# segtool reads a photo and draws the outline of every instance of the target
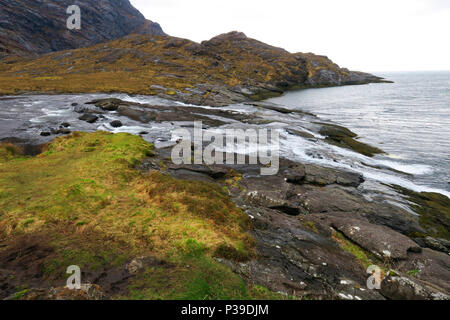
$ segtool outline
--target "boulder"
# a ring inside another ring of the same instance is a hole
[[[93,124],[91,123],[95,123],[99,118],[99,117],[93,114],[86,113],[84,114],[77,119]]]
[[[284,173],[288,182],[296,184],[311,184],[321,186],[336,184],[344,186],[358,187],[364,180],[361,174],[328,168],[308,164],[304,165],[297,164],[286,169]]]
[[[389,299],[396,300],[449,300],[450,298],[447,294],[438,291],[430,287],[422,285],[406,277],[400,277],[396,276],[394,277],[386,277],[383,281],[381,285],[381,294]]]
[[[296,129],[288,129],[286,130],[289,134],[294,135],[307,139],[315,139],[315,136],[305,131]]]
[[[409,238],[384,226],[372,224],[362,219],[348,218],[344,218],[340,217],[339,219],[335,218],[331,218],[331,226],[344,234],[349,239],[363,248],[380,258],[399,259],[405,260],[408,256],[408,252],[421,252],[422,250],[416,243]]]
[[[325,141],[331,144],[346,148],[370,157],[372,157],[377,154],[381,154],[385,152],[380,149],[358,141],[354,139],[358,136],[355,133],[344,127],[338,125],[323,123],[319,123],[315,123],[321,125],[319,132],[322,135],[326,137]]]
[[[66,128],[61,128],[59,129],[54,131],[56,135],[57,134],[62,134],[66,135],[71,133],[71,130],[70,130]]]
[[[152,111],[146,111],[129,106],[125,105],[121,105],[117,109],[120,115],[126,117],[135,121],[138,121],[143,123],[147,123],[156,119],[156,112]]]
[[[93,104],[97,107],[103,110],[108,111],[116,111],[119,107],[120,104],[124,102],[123,101],[119,99],[113,98],[108,98],[106,99],[100,99],[89,102],[86,104]]]
[[[118,120],[115,120],[111,122],[110,125],[114,128],[118,128],[123,126],[122,122]]]

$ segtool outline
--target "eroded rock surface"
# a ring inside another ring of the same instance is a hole
[[[279,175],[264,177],[258,175],[258,166],[175,166],[168,164],[167,171],[181,179],[204,179],[211,182],[222,183],[229,177],[228,170],[239,176],[238,183],[228,185],[229,192],[237,205],[242,208],[253,221],[253,236],[257,243],[258,258],[250,261],[240,262],[218,258],[220,262],[229,266],[249,282],[262,285],[272,290],[292,295],[317,299],[448,299],[450,271],[448,254],[428,249],[423,249],[407,235],[415,230],[425,231],[420,225],[417,217],[398,207],[381,200],[369,201],[356,189],[361,182],[359,176],[331,169],[305,165],[282,160]],[[384,279],[381,290],[368,290],[366,281],[370,275],[366,271],[368,264],[376,265],[385,270],[385,275],[392,274]],[[145,170],[160,170],[157,161],[152,160]],[[161,149],[158,157],[165,158],[168,152]]]
[[[0,3],[0,51],[0,58],[5,55],[20,54],[29,54],[33,55],[83,47],[123,37],[131,33],[165,35],[159,24],[146,20],[142,14],[132,6],[128,0],[75,1],[66,0],[52,1],[33,0],[21,1],[19,5],[16,0],[5,0]],[[67,8],[74,4],[80,6],[82,17],[82,30],[69,32],[66,25],[66,20],[70,17],[66,12]]]

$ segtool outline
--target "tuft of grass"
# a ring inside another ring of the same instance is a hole
[[[302,221],[303,226],[311,230],[316,233],[319,233],[319,231],[317,227],[313,221]]]
[[[13,300],[18,300],[22,298],[25,294],[29,292],[30,289],[25,289],[23,290],[22,290],[14,294]]]
[[[342,249],[354,256],[356,260],[366,268],[374,264],[373,259],[369,258],[371,254],[362,248],[346,238],[341,232],[334,231],[332,235],[332,239],[337,242]]]
[[[417,277],[420,272],[420,270],[414,269],[415,270],[410,270],[406,272],[408,275],[415,277]]]
[[[254,285],[254,286],[249,287],[248,292],[251,297],[256,300],[294,300],[294,297],[286,295],[280,293],[276,293],[271,291],[265,287],[258,285]]]
[[[23,152],[22,148],[10,143],[0,143],[0,161],[6,161],[23,157]]]

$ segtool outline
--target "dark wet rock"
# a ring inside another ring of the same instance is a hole
[[[144,123],[147,123],[156,119],[156,112],[152,111],[146,111],[128,106],[123,105],[118,108],[118,110],[119,114],[130,119]]]
[[[85,104],[92,104],[101,109],[107,111],[115,111],[119,108],[120,104],[124,103],[122,100],[114,98],[109,98],[105,99],[98,99],[91,101]]]
[[[138,133],[140,134],[138,135],[146,135],[150,133],[146,131],[142,131]]]
[[[65,122],[61,124],[62,127],[67,128],[71,126],[70,123]]]
[[[222,166],[211,165],[211,166],[198,165],[192,164],[194,165],[170,165],[168,169],[172,172],[183,171],[185,175],[187,171],[192,173],[196,173],[208,176],[213,179],[220,179],[224,178],[230,173],[230,169],[227,168]]]
[[[423,238],[418,238],[414,239],[414,241],[424,248],[429,248],[436,251],[440,251],[446,253],[450,253],[450,242],[444,239],[437,239],[430,237],[427,237]]]
[[[276,106],[268,105],[258,105],[258,106],[263,108],[266,109],[278,112],[284,114],[288,114],[292,113],[292,110],[285,108]]]
[[[71,130],[70,130],[66,128],[61,128],[59,129],[54,131],[54,134],[62,134],[66,135],[71,133]]]
[[[216,112],[201,108],[190,107],[166,106],[157,106],[138,104],[137,103],[129,104],[122,102],[117,110],[120,115],[127,117],[135,121],[138,121],[143,123],[147,123],[151,121],[160,122],[192,122],[192,124],[185,124],[192,126],[194,121],[202,121],[205,126],[212,127],[216,127],[225,124],[223,121],[209,117],[199,113],[210,114],[221,114],[232,115],[232,113],[216,111]]]
[[[71,106],[76,107],[74,106],[78,106],[78,103],[72,103]]]
[[[450,298],[448,295],[438,291],[431,287],[422,285],[416,281],[412,281],[411,278],[394,276],[385,278],[381,286],[381,294],[386,297],[393,300],[450,300]]]
[[[73,108],[74,112],[83,114],[86,113],[98,114],[102,113],[102,111],[96,107],[87,105],[78,105]]]
[[[374,224],[386,226],[405,235],[426,231],[419,225],[418,219],[409,212],[404,210],[397,206],[384,202],[369,202],[362,196],[356,192],[352,192],[337,187],[315,188],[310,186],[306,186],[298,190],[294,190],[296,201],[300,201],[310,213],[317,214],[325,213],[330,215],[343,216],[358,216],[367,218],[368,221]]]
[[[334,124],[320,123],[316,122],[322,126],[319,132],[322,135],[327,136],[331,138],[337,138],[348,137],[353,138],[357,137],[357,134],[342,126],[336,125]]]
[[[315,116],[314,114],[300,110],[296,109],[289,109],[266,103],[260,103],[256,102],[254,103],[248,103],[248,104],[261,108],[278,112],[284,114],[296,114],[303,115]]]
[[[420,274],[411,280],[414,285],[418,285],[434,293],[427,298],[443,299],[446,295],[449,275],[448,256],[443,253],[421,248],[405,234],[421,230],[416,217],[404,210],[385,202],[376,200],[369,201],[353,186],[341,186],[335,182],[326,187],[305,181],[307,175],[324,169],[322,175],[329,176],[328,169],[319,167],[309,170],[306,165],[280,159],[280,174],[273,176],[260,176],[258,165],[217,165],[210,167],[201,165],[189,166],[176,166],[167,164],[168,172],[178,178],[207,181],[213,183],[221,183],[230,176],[226,172],[232,169],[235,175],[239,174],[236,184],[228,185],[229,193],[239,207],[243,209],[253,222],[252,234],[257,244],[258,259],[237,262],[218,256],[216,260],[228,266],[249,282],[265,286],[271,290],[297,296],[319,299],[374,299],[395,298],[402,295],[396,292],[408,290],[408,283],[401,283],[395,290],[386,288],[386,292],[366,289],[367,274],[366,265],[336,241],[333,235],[338,233],[366,253],[375,264],[382,266],[389,260],[389,267],[405,275],[415,269],[420,269]],[[170,156],[170,149],[160,149],[156,158],[149,160],[142,170],[160,170],[162,160]],[[288,179],[285,172],[290,172]]]
[[[40,133],[41,136],[46,137],[51,136],[51,132],[45,131],[44,131]]]
[[[80,117],[78,119],[86,122],[91,124],[96,122],[99,118],[99,117],[93,114],[89,114],[87,113],[85,114],[84,114]]]
[[[286,130],[289,134],[299,136],[308,139],[315,139],[315,136],[305,131],[296,129],[288,129]]]
[[[342,294],[351,299],[384,299],[377,291],[362,290],[358,288],[364,288],[367,277],[365,273],[365,268],[353,259],[351,255],[343,250],[329,237],[318,234],[303,226],[298,217],[282,214],[277,210],[261,207],[261,202],[254,203],[246,197],[240,197],[235,201],[251,216],[254,227],[253,235],[257,243],[259,258],[248,262],[237,264],[230,261],[224,261],[236,272],[252,283],[257,283],[275,291],[317,299],[342,299]]]
[[[353,132],[346,128],[338,125],[323,123],[315,123],[321,125],[319,133],[327,138],[324,140],[331,144],[350,149],[354,151],[370,157],[375,155],[385,153],[380,149],[361,142],[354,139],[358,136]]]
[[[320,167],[313,165],[302,165],[298,164],[289,168],[284,171],[284,173],[289,183],[304,184],[312,184],[322,186],[337,184],[344,186],[358,187],[362,183],[364,182],[362,175],[353,172],[341,171],[329,168]]]
[[[274,176],[270,176],[262,179],[259,177],[249,177],[240,183],[246,189],[244,197],[249,204],[276,210],[292,216],[297,216],[301,213],[305,212],[300,203],[291,201],[288,197],[289,185],[283,177]]]
[[[115,120],[111,122],[110,125],[114,128],[118,128],[123,126],[122,122],[118,120]]]
[[[420,234],[415,235],[422,238],[427,235],[437,239],[443,239],[450,242],[450,199],[444,195],[436,193],[432,193],[424,192],[420,193],[409,190],[399,186],[391,186],[396,190],[405,196],[407,200],[413,203],[411,209],[419,215],[420,225],[427,231]]]
[[[428,248],[424,248],[420,254],[412,252],[408,254],[408,259],[400,262],[396,267],[401,270],[415,281],[420,281],[426,285],[431,285],[438,290],[450,294],[450,256],[445,253],[432,250]]]
[[[330,216],[330,225],[339,231],[343,233],[346,237],[366,250],[381,258],[400,259],[405,260],[408,256],[408,252],[421,252],[421,248],[413,241],[409,238],[384,226],[372,224],[361,219],[337,217]]]

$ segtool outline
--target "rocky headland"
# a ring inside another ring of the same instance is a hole
[[[222,106],[234,103],[253,101],[280,95],[287,90],[316,87],[363,84],[388,81],[372,75],[341,68],[326,57],[312,54],[290,53],[283,49],[274,47],[250,38],[239,32],[230,32],[199,44],[189,40],[166,36],[148,35],[130,35],[121,39],[85,48],[49,54],[36,58],[0,61],[0,94],[15,94],[35,92],[66,93],[97,92],[122,92],[132,94],[157,95],[164,98],[199,105]]]

